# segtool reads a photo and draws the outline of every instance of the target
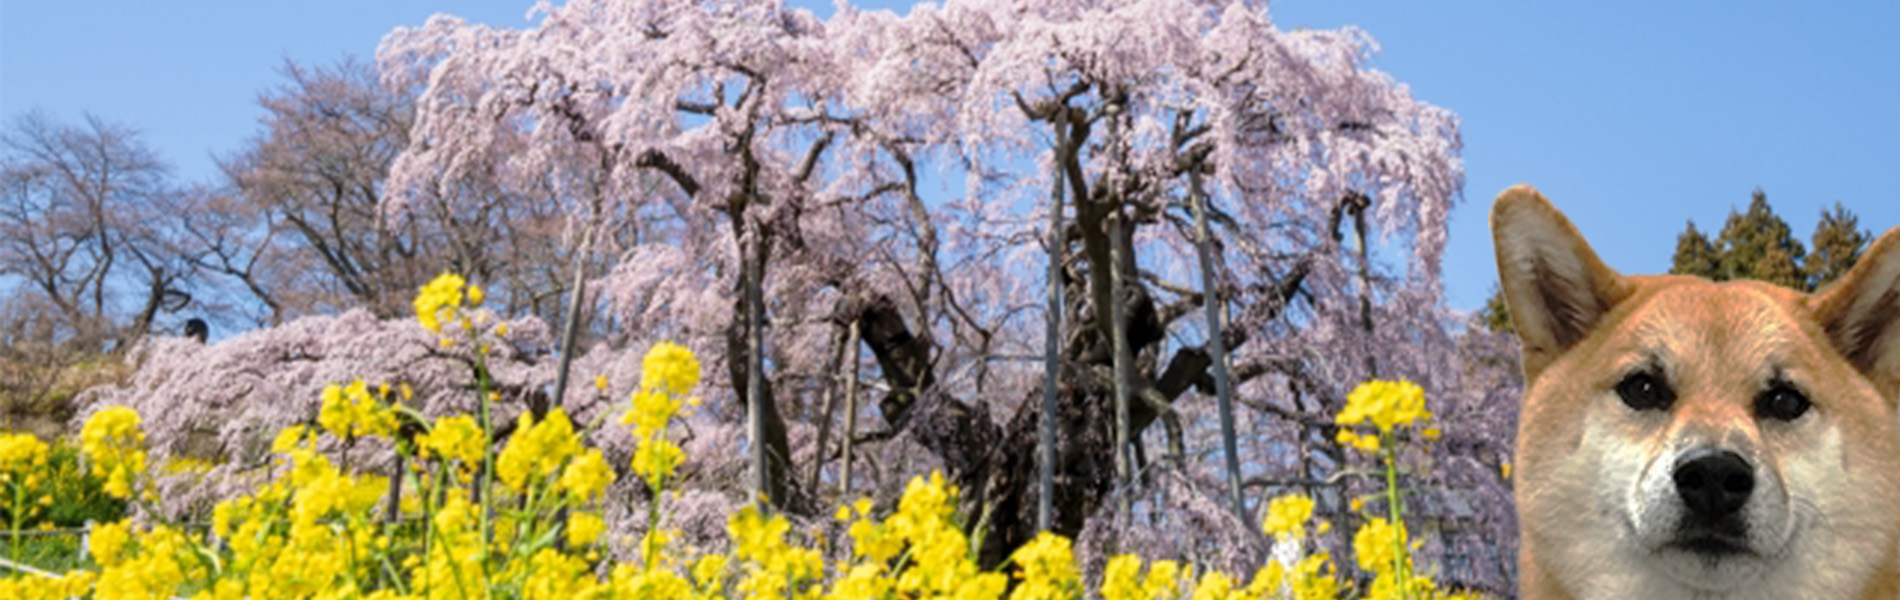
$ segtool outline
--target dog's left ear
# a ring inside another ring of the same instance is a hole
[[[1885,233],[1867,249],[1852,268],[1838,280],[1808,299],[1808,304],[1817,320],[1825,329],[1836,349],[1870,379],[1891,403],[1900,389],[1900,226]]]

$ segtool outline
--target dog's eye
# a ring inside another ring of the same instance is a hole
[[[1812,406],[1809,400],[1800,392],[1785,385],[1778,385],[1757,396],[1755,410],[1758,417],[1778,419],[1784,421],[1792,421],[1799,418]]]
[[[1646,372],[1637,372],[1626,376],[1616,387],[1617,392],[1626,405],[1635,410],[1667,410],[1675,399],[1673,391],[1666,386],[1663,381],[1656,376]]]

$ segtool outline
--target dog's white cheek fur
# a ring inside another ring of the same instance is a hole
[[[1856,482],[1865,480],[1868,474],[1849,471],[1845,434],[1832,424],[1819,423],[1824,429],[1807,433],[1817,440],[1811,451],[1784,457],[1781,463],[1791,510],[1796,511],[1794,536],[1784,554],[1788,561],[1766,579],[1767,587],[1779,592],[1779,597],[1846,598],[1859,591],[1851,588],[1876,568],[1881,552],[1879,536],[1858,535],[1854,532],[1879,530],[1890,516],[1878,514],[1884,504],[1865,501]]]
[[[1578,400],[1597,403],[1599,407],[1579,413],[1585,417],[1577,450],[1550,456],[1546,474],[1531,475],[1546,480],[1538,486],[1550,492],[1539,496],[1532,522],[1545,524],[1540,550],[1552,575],[1563,581],[1566,589],[1578,591],[1583,599],[1623,599],[1655,596],[1640,573],[1648,567],[1630,553],[1634,541],[1626,538],[1631,530],[1632,503],[1637,500],[1638,484],[1647,458],[1641,443],[1626,438],[1613,411],[1622,407],[1606,404],[1617,400],[1612,396]]]

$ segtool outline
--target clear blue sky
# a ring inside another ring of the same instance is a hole
[[[1370,32],[1384,48],[1374,64],[1410,86],[1415,96],[1457,112],[1463,120],[1467,182],[1464,203],[1457,209],[1445,266],[1450,305],[1467,310],[1480,305],[1495,277],[1485,215],[1493,195],[1515,182],[1536,184],[1574,219],[1609,263],[1626,272],[1665,271],[1676,235],[1689,218],[1711,230],[1758,185],[1804,239],[1822,207],[1844,201],[1876,235],[1900,221],[1900,94],[1900,3],[1862,3],[1619,2],[1603,3],[1287,0],[1270,10],[1281,27],[1331,28],[1353,23]],[[214,154],[230,152],[257,130],[256,94],[281,82],[275,70],[285,58],[323,64],[350,54],[370,57],[383,33],[443,11],[488,24],[524,26],[528,0],[332,0],[324,2],[107,2],[11,2],[0,7],[0,116],[9,119],[36,107],[70,120],[88,112],[142,129],[184,182],[215,178]],[[795,0],[827,16],[829,1]],[[871,2],[868,6],[905,7],[903,2]]]

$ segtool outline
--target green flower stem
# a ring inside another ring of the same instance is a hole
[[[23,522],[25,486],[23,481],[13,481],[12,485],[13,489],[13,508],[11,516],[11,560],[15,565],[20,564],[19,559],[21,548],[21,529]]]
[[[476,363],[477,388],[480,404],[480,418],[483,431],[484,445],[481,490],[480,539],[482,544],[484,597],[487,596],[489,586],[487,565],[488,547],[492,538],[490,515],[493,492],[494,467],[493,434],[490,407],[490,384],[489,375],[486,365],[486,349],[477,342]]]
[[[453,461],[444,460],[438,469],[435,484],[428,489],[423,491],[423,510],[424,532],[422,559],[426,573],[426,566],[431,557],[430,553],[435,535],[433,523],[437,505],[436,501],[437,495],[443,493],[447,485],[447,478],[451,468],[459,468]],[[432,590],[434,577],[426,577],[424,583],[423,595],[428,595]]]
[[[1405,540],[1402,516],[1401,497],[1397,483],[1397,460],[1395,442],[1397,437],[1387,430],[1380,433],[1381,441],[1381,453],[1386,470],[1388,510],[1391,524],[1399,534],[1393,536],[1393,543],[1395,547],[1394,560],[1394,577],[1402,598],[1408,600],[1412,599],[1409,569],[1409,555]]]
[[[655,478],[650,486],[652,497],[648,504],[648,528],[647,539],[643,541],[643,556],[648,572],[653,571],[658,565],[658,549],[652,547],[652,541],[659,525],[660,520],[659,505],[662,500],[665,489],[665,479],[663,475]],[[652,439],[664,440],[664,429],[652,435]]]

